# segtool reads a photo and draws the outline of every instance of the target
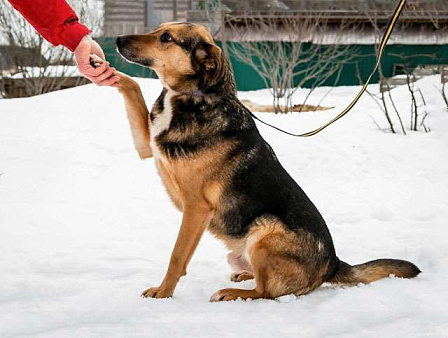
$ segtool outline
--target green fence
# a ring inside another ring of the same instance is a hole
[[[389,77],[400,74],[401,65],[405,64],[411,68],[421,65],[432,65],[443,64],[448,65],[448,45],[390,45],[386,47],[382,62],[382,69],[384,76]],[[356,53],[356,57],[349,62],[351,63],[344,64],[341,74],[336,84],[337,86],[352,85],[360,85],[359,77],[364,81],[368,76],[372,70],[375,64],[375,49],[373,45],[357,45],[352,47]],[[111,65],[129,75],[139,77],[149,77],[156,78],[156,75],[150,69],[134,64],[127,62],[117,53],[114,38],[99,38],[97,40],[103,48],[107,58]],[[238,60],[232,54],[230,56],[238,89],[242,91],[261,89],[265,87],[264,81],[259,76],[254,69]],[[326,81],[323,85],[331,86],[335,85],[336,77],[336,73]],[[372,83],[378,82],[378,74],[372,79]],[[309,87],[312,83],[306,83],[304,87]]]

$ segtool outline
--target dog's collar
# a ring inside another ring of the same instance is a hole
[[[194,90],[190,92],[180,92],[180,94],[193,96],[194,97],[201,97],[199,98],[205,97],[205,94],[203,93],[199,90]]]

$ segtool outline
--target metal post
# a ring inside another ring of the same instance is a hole
[[[145,15],[146,20],[145,25],[146,23],[146,27],[153,28],[154,28],[159,24],[156,22],[156,18],[154,8],[154,0],[147,0],[146,3],[146,17]]]
[[[177,0],[173,0],[173,21],[177,21]]]

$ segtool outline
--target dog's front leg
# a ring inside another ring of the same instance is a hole
[[[198,244],[205,229],[211,218],[212,210],[206,205],[197,205],[193,206],[185,206],[182,222],[179,232],[171,257],[168,269],[165,277],[159,287],[153,287],[146,290],[142,293],[142,297],[163,298],[171,297],[180,278],[186,274],[186,268]]]
[[[149,113],[140,88],[138,84],[129,77],[119,72],[115,72],[114,75],[118,75],[120,78],[118,82],[118,88],[124,99],[129,122],[135,147],[141,159],[152,157],[152,151],[150,147],[150,136],[149,117]]]
[[[150,146],[149,112],[138,83],[128,76],[116,70],[112,73],[119,78],[119,79],[115,86],[117,87],[124,98],[127,114],[131,129],[134,144],[141,159],[145,159],[153,156]],[[90,56],[90,64],[95,68],[99,67],[104,61],[96,55],[92,54]]]

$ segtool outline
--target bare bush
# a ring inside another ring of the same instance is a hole
[[[426,110],[426,102],[422,92],[415,83],[418,80],[414,73],[415,66],[414,62],[417,57],[422,57],[436,61],[437,57],[435,54],[420,54],[406,55],[402,53],[392,53],[385,51],[390,56],[394,57],[400,61],[396,64],[403,74],[406,80],[402,83],[403,79],[389,79],[384,75],[381,64],[378,68],[380,86],[380,95],[368,94],[375,100],[381,102],[380,106],[392,133],[396,133],[389,111],[386,102],[390,102],[397,116],[403,134],[406,135],[405,127],[392,94],[392,83],[406,84],[411,98],[410,119],[410,125],[409,129],[413,131],[423,130],[429,133],[430,129],[425,123],[426,118],[429,114]],[[428,2],[422,7],[419,2],[413,1],[408,3],[403,14],[406,20],[402,20],[396,29],[396,33],[401,34],[409,30],[416,32],[414,18],[418,18],[425,17],[430,19],[428,24],[440,32],[447,29],[446,25],[442,26],[440,22],[440,12],[436,5],[436,1],[432,3]],[[371,12],[366,15],[373,29],[375,40],[375,47],[377,54],[380,42],[387,26],[385,21],[374,12]],[[385,93],[387,93],[387,101]]]
[[[373,100],[384,115],[389,126],[389,128],[385,130],[392,133],[396,133],[388,107],[387,103],[387,99],[383,91],[380,90],[380,94],[376,95],[367,89],[366,89],[365,93],[367,93]],[[360,84],[362,84],[362,80],[357,66],[357,74]],[[380,130],[383,130],[376,121],[372,116],[372,118],[375,124]],[[397,111],[396,107],[394,103],[393,106],[398,116],[401,120],[398,110]],[[389,99],[393,104],[393,99],[389,90]],[[406,133],[401,122],[402,128],[403,132],[405,135]]]
[[[310,42],[327,27],[325,15],[313,16],[302,16],[282,14],[270,16],[258,14],[243,13],[236,15],[226,15],[224,24],[226,28],[224,41],[229,41],[228,46],[229,52],[239,60],[253,68],[264,82],[265,87],[271,91],[275,112],[288,112],[293,105],[292,97],[297,88],[302,87],[306,84],[312,88],[304,101],[306,101],[313,90],[334,75],[339,76],[338,72],[342,69],[343,65],[355,56],[353,52],[354,47],[342,45],[340,41],[335,41],[331,44],[323,45]],[[235,40],[239,43],[231,43]]]
[[[442,86],[440,90],[442,97],[448,109],[448,96],[445,89],[446,88],[446,84],[448,81],[448,66],[441,66],[440,69],[441,76],[441,80]]]
[[[445,81],[443,84],[442,82],[442,86],[441,93],[444,101],[447,106],[447,110],[448,108],[448,97],[445,90],[446,85]]]

